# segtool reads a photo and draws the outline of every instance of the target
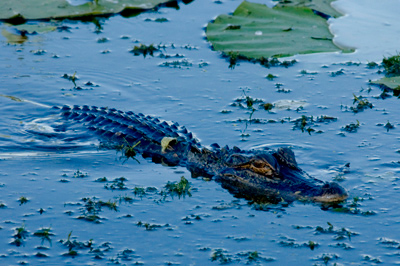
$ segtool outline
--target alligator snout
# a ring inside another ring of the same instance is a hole
[[[348,198],[348,192],[341,186],[338,183],[334,182],[327,182],[321,187],[321,191],[320,195],[314,197],[314,201],[320,202],[323,203],[330,203],[339,202],[343,201]]]

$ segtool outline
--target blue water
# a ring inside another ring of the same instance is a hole
[[[366,64],[369,60],[350,54],[320,54],[292,57],[299,62],[290,68],[264,68],[257,64],[242,61],[233,69],[228,68],[229,62],[211,48],[204,35],[204,26],[219,14],[232,12],[241,1],[211,2],[195,1],[187,5],[180,4],[180,9],[161,8],[156,12],[147,12],[129,19],[118,16],[100,20],[102,30],[97,32],[95,24],[72,21],[60,22],[70,30],[28,36],[28,41],[21,45],[11,45],[0,35],[0,93],[47,105],[80,104],[112,107],[125,111],[140,112],[185,125],[205,145],[216,143],[244,148],[292,146],[300,167],[312,175],[326,182],[342,176],[341,185],[348,189],[350,197],[346,205],[351,208],[354,196],[363,199],[357,208],[364,212],[371,211],[376,215],[353,214],[324,210],[319,205],[296,202],[287,206],[263,206],[264,212],[244,200],[235,198],[215,182],[192,178],[187,170],[179,167],[164,167],[138,157],[139,163],[133,160],[123,161],[114,150],[98,150],[98,140],[89,136],[68,140],[31,134],[32,130],[48,132],[53,112],[47,107],[0,97],[0,203],[7,205],[0,209],[0,263],[6,265],[28,263],[32,265],[101,265],[117,263],[131,265],[135,263],[149,265],[212,265],[230,259],[232,264],[279,265],[324,265],[324,258],[328,264],[357,265],[383,262],[389,264],[399,263],[400,235],[396,232],[399,220],[398,201],[398,180],[400,176],[398,99],[394,97],[383,100],[377,97],[383,92],[378,87],[369,85],[368,81],[382,77],[378,68],[369,69]],[[192,197],[162,199],[155,191],[140,199],[133,194],[134,187],[156,187],[158,192],[169,182],[179,181],[182,175],[192,184]],[[270,113],[257,107],[251,118],[264,122],[247,124],[242,121],[250,118],[251,110],[231,105],[246,96],[277,104],[285,100],[301,101],[304,108],[294,105],[290,110],[274,108]],[[102,207],[100,224],[77,219],[81,215],[85,197],[118,202],[118,212]],[[294,128],[293,120],[303,115],[317,117],[324,115],[335,117],[337,121],[309,125],[316,131],[310,134]],[[184,58],[161,58],[158,52],[153,56],[135,56],[128,51],[140,43],[166,46],[161,53]],[[86,243],[92,238],[92,247],[75,248],[77,257],[63,256],[69,249],[58,240],[66,240],[71,231],[71,239]],[[102,176],[110,180],[125,176],[127,190],[106,190],[103,183],[93,182]],[[366,97],[374,107],[355,114],[348,109],[353,106],[353,95]],[[20,246],[13,245],[15,228],[25,227],[29,234]],[[52,229],[51,242],[32,235],[42,227]],[[192,64],[177,68],[160,66],[165,62],[184,59]],[[72,75],[76,72],[81,90],[75,90],[71,81],[61,78],[65,74]],[[341,130],[344,126],[358,121],[360,126],[355,134]],[[160,226],[151,231],[137,225],[139,221]],[[249,260],[249,252],[256,252],[260,257],[255,261]],[[290,93],[278,92],[276,83],[280,83]],[[118,201],[125,196],[133,197],[131,204]],[[264,77],[269,73],[279,76],[271,82]],[[388,131],[382,126],[389,121],[395,128]],[[154,18],[168,18],[166,23],[153,22]],[[23,196],[30,200],[21,206],[18,200]],[[343,166],[350,162],[350,171],[343,173]],[[78,170],[85,175],[81,178],[73,178]],[[344,74],[334,76],[330,74],[342,69]],[[39,252],[48,254],[44,259],[35,255]],[[12,30],[3,22],[0,29]],[[318,244],[312,251],[309,240]],[[96,248],[102,252],[96,260]],[[319,232],[317,226],[324,228],[326,233]],[[84,85],[89,81],[95,85]]]

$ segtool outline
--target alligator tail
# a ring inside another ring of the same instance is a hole
[[[194,147],[200,148],[200,144],[196,138],[183,126],[181,126],[177,123],[169,123],[150,116],[146,116],[141,113],[136,114],[130,111],[126,112],[120,111],[113,108],[91,106],[70,106],[66,105],[62,107],[54,107],[54,109],[60,109],[62,117],[67,120],[74,120],[81,124],[98,135],[105,146],[112,148],[118,148],[126,153],[124,154],[128,157],[137,152],[143,155],[143,157],[151,157],[154,162],[163,163],[170,165],[182,165],[184,159],[186,160],[188,150]]]

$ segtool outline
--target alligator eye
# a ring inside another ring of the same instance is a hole
[[[265,162],[259,161],[253,161],[251,162],[254,167],[258,168],[262,168],[266,166]]]

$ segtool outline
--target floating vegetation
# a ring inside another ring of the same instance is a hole
[[[184,55],[182,54],[177,54],[179,53],[174,54],[170,55],[172,54],[166,54],[161,52],[159,55],[159,58],[167,58],[165,59],[172,58],[184,58]]]
[[[315,71],[314,71],[301,70],[300,73],[302,75],[315,75],[319,73]]]
[[[379,65],[375,62],[371,61],[373,62],[368,62],[367,65],[367,67],[371,69],[374,68],[378,67]]]
[[[339,229],[335,229],[333,225],[329,222],[327,222],[327,223],[329,227],[328,228],[324,228],[320,226],[317,226],[315,229],[315,233],[318,234],[331,234],[335,235],[334,238],[336,240],[342,240],[347,239],[351,240],[351,237],[357,235],[358,235],[358,233],[350,231],[350,230],[343,227],[344,228]]]
[[[324,253],[320,255],[313,259],[316,260],[322,260],[326,266],[329,262],[335,260],[339,259],[339,255],[332,253]]]
[[[137,162],[140,163],[135,157],[137,154],[135,149],[139,144],[140,146],[141,141],[139,141],[135,144],[131,145],[126,139],[124,139],[125,143],[111,146],[112,149],[114,149],[118,152],[116,153],[121,152],[122,154],[121,159],[123,158],[125,159],[123,163],[124,163],[130,158],[131,158]],[[103,147],[110,148],[110,145],[103,143],[101,143],[101,147]]]
[[[228,254],[226,250],[222,249],[216,249],[212,252],[211,256],[211,260],[212,262],[217,261],[221,264],[227,264],[231,262],[232,260],[232,255]]]
[[[78,80],[78,77],[76,75],[76,70],[73,75],[64,74],[62,77],[63,78],[69,80],[73,83],[74,87],[74,89],[78,90],[82,90],[82,88],[78,86],[77,87],[76,80]]]
[[[333,208],[333,211],[337,212],[353,214],[357,215],[368,216],[374,215],[377,214],[373,211],[364,211],[359,208],[364,200],[364,198],[357,197],[353,197],[352,202],[348,203],[344,206]]]
[[[382,66],[384,67],[386,74],[387,77],[395,76],[399,76],[400,74],[400,54],[397,55],[389,57],[388,58],[384,57],[382,61]]]
[[[388,133],[389,131],[390,130],[395,128],[393,124],[391,124],[388,120],[387,122],[384,126],[384,127],[387,131]]]
[[[30,233],[26,230],[25,225],[20,226],[22,227],[15,228],[15,234],[13,235],[14,239],[11,243],[12,244],[18,246],[18,247],[24,244],[24,241],[29,234]]]
[[[110,262],[117,265],[121,264],[121,261],[131,261],[139,256],[135,255],[135,251],[131,249],[126,249],[120,252],[119,252],[115,258],[110,258]],[[140,263],[136,262],[132,265],[140,265]]]
[[[369,255],[363,255],[363,260],[369,262],[376,264],[378,264],[382,263],[382,260],[378,257],[373,257]]]
[[[170,227],[170,225],[168,224],[161,225],[159,224],[152,224],[145,222],[139,221],[135,224],[139,227],[144,227],[146,231],[153,231],[157,229],[158,228],[166,227]]]
[[[303,115],[299,118],[291,121],[293,124],[294,122],[293,130],[299,129],[300,130],[304,133],[305,132],[307,132],[310,136],[312,132],[319,133],[323,133],[323,131],[319,130],[318,131],[311,127],[319,124],[324,123],[328,123],[332,122],[337,121],[337,118],[329,116],[324,115],[318,116],[314,118],[313,116],[307,116]]]
[[[111,210],[116,211],[118,211],[118,206],[117,201],[112,201],[110,200],[106,202],[100,200],[96,200],[96,199],[97,198],[94,197],[90,198],[82,198],[82,200],[85,204],[84,207],[80,208],[82,215],[78,217],[78,219],[82,219],[91,222],[100,223],[101,218],[102,219],[99,215],[102,210],[102,207],[106,207]]]
[[[295,241],[296,240],[289,238],[285,237],[283,237],[287,239],[285,240],[281,240],[277,243],[280,244],[282,246],[286,247],[297,248],[306,247],[311,249],[309,250],[314,250],[315,248],[319,246],[320,245],[316,242],[312,241],[305,242],[303,243],[299,243]]]
[[[355,113],[357,113],[369,108],[372,109],[373,107],[372,103],[369,102],[365,97],[361,96],[357,96],[354,94],[353,93],[354,98],[353,101],[353,105],[356,104],[356,106],[354,106],[350,107],[350,110]]]
[[[212,262],[218,262],[221,264],[228,264],[232,262],[238,262],[238,263],[242,262],[246,264],[251,264],[256,263],[254,264],[258,265],[263,262],[271,262],[275,260],[274,258],[261,256],[260,252],[256,251],[243,251],[236,254],[229,254],[225,249],[217,248],[219,249],[214,249],[211,254],[211,258],[210,258]],[[203,250],[208,250],[208,248],[203,248]]]
[[[41,245],[43,245],[44,241],[47,241],[50,245],[51,247],[52,242],[50,237],[55,235],[52,232],[51,234],[51,229],[50,227],[48,228],[42,228],[35,232],[33,235],[41,238]]]
[[[101,183],[108,182],[108,179],[105,177],[101,177],[103,178],[99,178],[94,181],[95,182],[100,182]]]
[[[112,190],[126,190],[128,189],[125,184],[124,182],[128,180],[124,177],[118,177],[120,178],[115,178],[114,180],[107,183],[104,187],[104,188]]]
[[[163,18],[152,18],[154,19],[150,18],[147,18],[143,21],[148,22],[156,22],[161,23],[168,22],[170,21],[166,18],[162,17]]]
[[[343,127],[342,126],[342,131],[347,131],[345,132],[353,133],[357,132],[357,131],[360,126],[360,122],[357,120],[356,119],[356,123],[352,123],[348,124]]]
[[[159,66],[163,67],[180,68],[184,68],[182,67],[188,68],[192,66],[192,62],[186,59],[180,59],[182,60],[167,61],[160,64]]]
[[[381,244],[387,247],[387,248],[398,249],[400,248],[400,241],[394,239],[386,238],[383,237],[378,239],[379,243],[380,244]]]
[[[127,195],[122,196],[121,194],[118,198],[118,200],[120,203],[123,202],[128,203],[132,203],[134,201],[133,198]]]
[[[339,69],[341,70],[335,71],[330,73],[331,76],[334,77],[341,75],[345,74],[344,73],[344,69]]]
[[[386,88],[387,89],[391,90],[393,92],[393,96],[398,97],[400,98],[400,54],[394,56],[386,58],[386,57],[383,59],[382,64],[385,70],[385,77],[382,78],[378,80],[373,81],[369,81],[373,84],[377,84],[382,86],[385,92]]]
[[[23,196],[21,196],[18,200],[20,206],[27,203],[28,201],[29,203],[29,199]]]
[[[292,6],[286,5],[286,0],[283,4],[270,8],[266,5],[244,1],[237,8],[232,15],[220,15],[214,21],[209,23],[206,28],[206,34],[207,38],[211,43],[214,49],[220,51],[226,55],[229,53],[238,53],[241,58],[255,59],[263,65],[268,67],[273,65],[268,58],[272,61],[279,57],[291,56],[297,54],[305,54],[323,52],[344,51],[349,52],[353,50],[349,49],[343,49],[335,45],[332,41],[333,36],[329,30],[328,25],[325,18],[318,13],[314,13],[312,9],[303,5]],[[287,61],[282,65],[286,67],[291,65],[293,61]],[[237,62],[230,62],[230,67]],[[328,9],[329,4],[323,4]]]
[[[238,52],[228,51],[226,55],[229,59],[229,68],[234,69],[237,63],[237,61],[239,58],[239,54]]]
[[[345,250],[349,250],[355,248],[350,245],[346,243],[337,243],[335,244],[330,244],[329,246],[340,248],[344,249]]]
[[[130,0],[110,1],[104,0],[82,1],[78,5],[74,2],[51,0],[22,0],[15,2],[4,1],[0,3],[0,20],[5,20],[19,24],[25,20],[56,19],[60,19],[71,18],[76,19],[104,15],[102,16],[114,14],[123,13],[127,16],[146,10],[152,9],[164,3],[172,3],[175,1],[167,0]]]
[[[269,103],[264,103],[263,105],[262,103],[262,107],[265,109],[263,110],[270,111],[273,109],[274,105],[275,104]]]
[[[167,195],[169,195],[173,198],[174,196],[178,196],[179,200],[181,197],[185,198],[185,196],[189,196],[190,197],[192,196],[191,192],[192,188],[189,181],[183,176],[182,176],[179,182],[169,182],[165,185],[164,189],[164,193]]]
[[[277,76],[272,74],[268,74],[266,77],[266,79],[270,80],[271,81],[275,79],[276,77],[277,79]]]
[[[144,44],[140,44],[137,46],[136,44],[133,48],[133,49],[129,51],[134,54],[136,56],[143,55],[145,58],[147,55],[154,56],[154,52],[159,51],[159,48],[156,47],[152,44],[148,45],[148,46]]]
[[[74,171],[73,178],[83,178],[88,177],[88,173],[84,173],[79,170],[78,169],[75,173]]]
[[[274,258],[268,257],[262,257],[258,251],[248,251],[246,252],[241,252],[236,254],[240,257],[242,257],[247,260],[245,263],[246,264],[250,264],[255,263],[257,264],[261,262],[271,262],[275,260]]]
[[[146,195],[146,191],[145,188],[141,187],[134,186],[136,187],[133,190],[133,194],[134,192],[135,198],[137,196],[141,198],[145,196]]]
[[[104,43],[109,42],[110,39],[105,37],[101,37],[103,38],[99,38],[95,41],[97,41],[97,43]]]
[[[187,224],[192,224],[192,222],[193,220],[198,221],[202,220],[202,219],[200,215],[196,215],[192,214],[189,216],[187,216],[181,219],[186,222],[184,223]]]
[[[84,242],[80,242],[74,239],[75,240],[71,240],[72,230],[68,235],[67,239],[65,240],[60,240],[59,242],[68,248],[68,252],[63,254],[65,256],[67,256],[74,257],[78,255],[78,253],[76,250],[84,249],[88,249],[92,250],[93,246],[93,240],[91,239],[88,241]]]
[[[40,49],[36,50],[31,50],[30,52],[35,55],[43,55],[47,53],[47,51],[45,50]]]

